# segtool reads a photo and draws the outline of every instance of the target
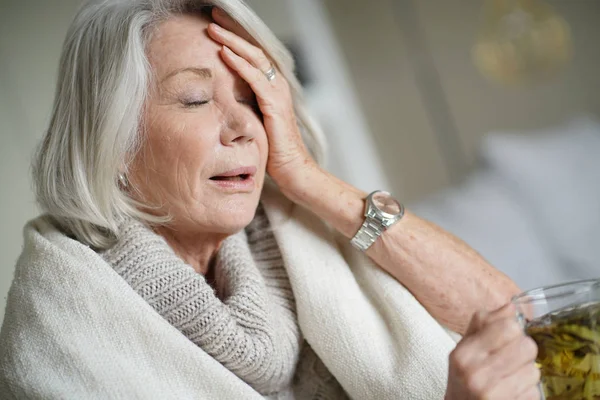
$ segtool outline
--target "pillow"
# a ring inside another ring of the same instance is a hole
[[[578,118],[562,127],[523,134],[512,134],[500,133],[490,134],[485,140],[483,146],[483,156],[492,169],[505,179],[512,192],[526,206],[526,210],[534,220],[540,234],[572,277],[584,278],[600,276],[600,124],[588,118]]]

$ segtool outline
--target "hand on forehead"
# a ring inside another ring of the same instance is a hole
[[[230,17],[226,12],[221,9],[217,7],[213,7],[211,14],[214,21],[221,26],[226,29],[233,32],[246,40],[252,44],[260,47],[258,44],[247,32],[241,25]]]

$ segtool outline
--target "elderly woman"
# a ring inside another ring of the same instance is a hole
[[[0,339],[0,392],[4,398],[347,399],[537,399],[536,345],[523,335],[511,306],[503,306],[519,289],[459,240],[408,212],[385,191],[368,195],[328,174],[318,164],[322,151],[318,131],[306,112],[288,53],[264,24],[241,0],[103,0],[85,4],[71,26],[64,47],[52,120],[33,167],[38,199],[46,214],[25,226],[25,247],[18,263]],[[452,331],[465,335],[458,345],[451,338]]]

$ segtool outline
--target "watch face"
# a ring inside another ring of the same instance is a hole
[[[395,199],[389,194],[385,192],[376,192],[372,197],[372,201],[375,206],[381,211],[388,214],[392,215],[396,215],[400,213],[401,207],[397,200]]]

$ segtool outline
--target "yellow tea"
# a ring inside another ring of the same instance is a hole
[[[536,361],[542,375],[541,381],[546,400],[591,400],[600,399],[600,303],[596,302],[576,307],[571,307],[554,312],[528,322],[526,326],[526,331],[535,341],[540,349]]]

